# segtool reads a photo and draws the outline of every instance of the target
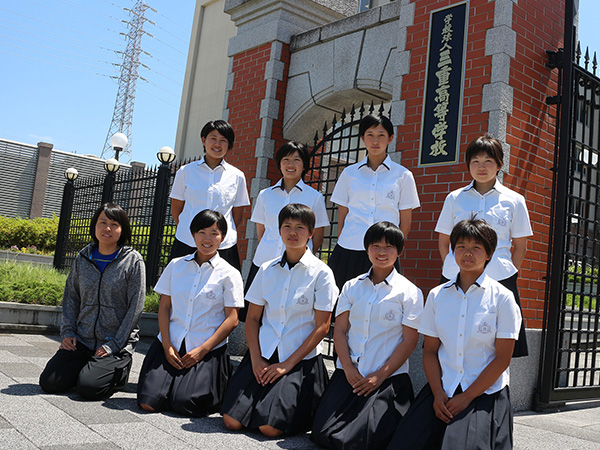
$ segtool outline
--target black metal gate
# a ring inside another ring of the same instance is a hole
[[[559,68],[562,85],[560,94],[559,130],[554,183],[553,227],[551,235],[551,260],[547,285],[545,323],[542,345],[539,389],[537,401],[539,408],[555,403],[579,399],[600,398],[600,304],[599,300],[600,234],[600,79],[596,75],[597,64],[595,53],[591,62],[587,49],[581,66],[581,52],[578,44],[576,51],[567,51],[574,48],[573,29],[566,26],[565,50],[556,54],[559,59],[554,65]],[[572,2],[567,2],[566,23],[572,24]]]

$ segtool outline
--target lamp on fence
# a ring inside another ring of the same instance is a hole
[[[126,135],[121,132],[116,132],[110,139],[111,145],[115,151],[115,158],[118,162],[119,158],[119,153],[126,147],[128,143],[128,139]]]
[[[116,173],[119,169],[120,165],[117,159],[112,158],[105,160],[104,168],[107,172],[112,174]]]
[[[175,160],[176,156],[172,148],[167,146],[165,146],[161,148],[157,154],[157,157],[161,163],[166,164],[168,164]]]
[[[64,175],[66,179],[70,182],[74,182],[77,178],[78,176],[78,172],[75,168],[71,167],[66,169]]]

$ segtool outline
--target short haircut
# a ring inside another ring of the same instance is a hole
[[[284,221],[290,219],[299,221],[308,227],[310,232],[312,233],[314,229],[316,220],[315,215],[311,208],[305,205],[297,203],[291,203],[282,208],[280,212],[278,217],[279,229],[281,229]]]
[[[387,132],[389,136],[394,136],[394,128],[392,122],[386,116],[369,114],[365,116],[360,120],[359,127],[359,137],[363,137],[366,131],[370,128],[382,125]]]
[[[486,133],[485,135],[479,137],[471,142],[466,149],[465,160],[468,167],[472,159],[477,155],[483,153],[495,160],[499,168],[502,168],[504,164],[504,155],[502,145],[497,139]]]
[[[227,222],[225,218],[222,213],[209,209],[205,209],[198,213],[193,219],[190,225],[190,231],[192,235],[196,234],[200,230],[211,227],[216,222],[217,226],[224,238],[227,233],[228,227]]]
[[[90,234],[94,242],[98,245],[99,242],[96,236],[96,232],[95,228],[97,224],[100,215],[103,211],[108,219],[119,223],[121,227],[121,234],[117,245],[122,246],[131,241],[131,228],[129,218],[123,209],[117,204],[109,202],[101,205],[95,212],[91,220],[90,227]]]
[[[310,164],[309,157],[309,153],[307,147],[303,144],[295,141],[291,141],[287,143],[282,145],[277,151],[275,157],[275,161],[278,169],[281,173],[281,168],[280,168],[282,159],[295,153],[297,151],[303,163],[303,168],[302,177],[309,168]]]
[[[483,245],[489,258],[492,256],[497,246],[497,233],[488,223],[481,219],[469,218],[471,219],[465,219],[457,223],[452,230],[450,237],[451,250],[454,251],[458,241],[461,239],[475,240]]]
[[[220,134],[227,139],[228,143],[228,149],[231,149],[233,147],[235,139],[235,134],[233,129],[231,125],[227,122],[223,120],[216,120],[207,122],[202,129],[200,134],[202,138],[207,138],[208,134],[215,130]]]
[[[396,247],[399,253],[401,253],[404,247],[404,235],[398,226],[388,221],[381,221],[370,226],[366,232],[363,241],[365,249],[366,251],[370,245],[383,241]]]

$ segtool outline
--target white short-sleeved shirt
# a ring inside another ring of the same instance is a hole
[[[227,234],[219,249],[227,249],[233,247],[237,242],[237,232],[232,216],[232,208],[250,205],[244,173],[223,160],[212,170],[203,159],[193,162],[182,167],[177,172],[173,184],[170,197],[185,202],[184,208],[180,215],[175,237],[180,241],[191,247],[196,246],[189,228],[194,216],[205,209],[215,210],[223,214],[226,219],[228,227]]]
[[[348,281],[344,285],[341,292],[336,311],[337,316],[349,310],[349,321],[350,325],[347,335],[349,349],[352,362],[364,377],[381,368],[403,340],[403,327],[407,326],[417,330],[423,308],[423,295],[421,290],[394,269],[384,282],[373,285],[368,273]],[[408,358],[403,365],[390,376],[408,372],[409,368]],[[343,368],[338,358],[337,368]]]
[[[351,165],[344,169],[335,186],[332,194],[331,201],[341,206],[347,207],[349,211],[345,219],[344,226],[338,240],[339,246],[351,250],[364,250],[363,238],[368,228],[377,222],[386,221],[399,225],[400,219],[399,210],[415,209],[420,206],[416,185],[412,173],[401,165],[393,162],[388,155],[375,171],[368,167],[366,158],[361,162]]]
[[[251,303],[265,307],[259,334],[259,341],[263,358],[269,359],[277,348],[280,361],[284,361],[297,350],[315,328],[315,310],[332,312],[339,292],[336,285],[333,273],[327,265],[316,257],[307,249],[299,262],[289,269],[285,256],[265,263],[260,268],[246,295],[246,299]],[[321,353],[322,349],[320,343],[303,359],[309,359]]]
[[[533,233],[525,200],[523,196],[503,186],[500,182],[496,181],[494,187],[482,196],[474,187],[473,182],[467,186],[451,192],[446,198],[435,229],[436,232],[450,235],[454,226],[463,219],[470,219],[473,215],[478,219],[483,219],[496,230],[498,237],[497,247],[490,262],[486,268],[486,273],[496,280],[504,280],[518,272],[512,261],[511,251],[512,239],[531,236]],[[451,250],[444,260],[443,269],[443,276],[449,279],[455,278],[459,271],[453,252]]]
[[[291,203],[298,203],[309,207],[313,210],[316,219],[315,228],[325,227],[330,224],[322,194],[313,188],[307,185],[301,180],[297,184],[289,193],[282,187],[282,179],[273,186],[262,190],[257,197],[252,215],[250,220],[265,226],[265,231],[259,243],[252,262],[258,267],[268,261],[283,255],[285,248],[279,233],[278,220],[279,213],[283,207]],[[308,245],[312,252],[312,238]]]
[[[171,343],[178,350],[185,338],[187,351],[199,346],[212,336],[225,319],[225,307],[243,307],[243,282],[240,272],[217,254],[208,262],[204,263],[200,266],[195,262],[195,253],[179,258],[173,259],[165,269],[154,289],[157,293],[171,296],[171,306],[169,330]],[[226,339],[214,347],[221,347],[228,341]],[[158,338],[162,343],[162,338],[159,332]]]
[[[474,284],[464,294],[456,283],[456,278],[433,289],[427,299],[418,331],[422,334],[440,339],[441,343],[438,352],[438,357],[442,372],[442,383],[444,390],[449,397],[453,396],[459,384],[464,391],[474,382],[485,368],[496,357],[495,346],[495,338],[508,339],[517,339],[521,323],[521,314],[512,293],[484,272]],[[509,369],[507,368],[501,375],[484,393],[491,394],[499,391],[509,384]]]

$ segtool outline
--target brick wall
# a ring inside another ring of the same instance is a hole
[[[540,328],[543,309],[547,255],[552,174],[551,170],[554,147],[554,128],[556,109],[544,103],[545,97],[556,92],[556,71],[552,72],[544,66],[546,59],[545,50],[560,47],[562,40],[564,0],[529,0],[524,2],[513,3],[513,29],[517,34],[516,58],[511,59],[510,84],[514,91],[513,109],[508,118],[506,142],[510,145],[510,163],[503,184],[525,196],[530,211],[534,234],[529,243],[529,250],[520,273],[519,288],[527,327]],[[441,274],[441,262],[437,246],[437,234],[433,230],[446,195],[451,191],[469,183],[471,179],[464,161],[464,152],[468,143],[488,130],[488,112],[482,112],[483,86],[491,82],[492,57],[485,54],[486,31],[494,26],[494,9],[497,3],[486,0],[471,0],[469,4],[462,122],[458,164],[418,168],[422,108],[425,84],[430,12],[460,1],[416,0],[414,25],[408,28],[407,50],[411,52],[410,73],[404,76],[401,97],[406,103],[406,122],[399,126],[397,150],[402,152],[402,163],[414,173],[422,205],[414,212],[412,229],[402,265],[405,274],[425,291],[436,285]]]

